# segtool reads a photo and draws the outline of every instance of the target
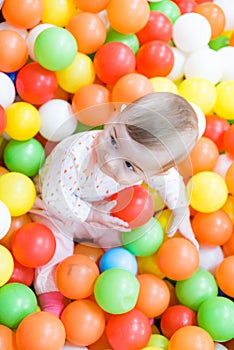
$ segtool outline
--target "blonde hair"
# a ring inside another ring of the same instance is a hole
[[[169,156],[168,162],[162,167],[166,170],[185,159],[189,154],[197,141],[198,133],[198,120],[195,112],[189,102],[179,95],[167,92],[156,92],[150,93],[140,98],[127,106],[119,115],[120,119],[125,124],[127,132],[132,139],[152,150],[166,151]]]

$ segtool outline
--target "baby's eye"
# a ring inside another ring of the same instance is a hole
[[[116,141],[113,136],[110,136],[112,147],[113,145],[116,149],[117,147],[117,145]]]
[[[134,168],[130,162],[126,161],[125,162],[125,166],[129,169],[127,170],[134,171]]]

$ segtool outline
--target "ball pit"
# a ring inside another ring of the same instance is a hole
[[[107,350],[201,350],[233,350],[234,328],[233,280],[234,232],[234,125],[234,71],[233,67],[234,49],[234,3],[229,0],[160,0],[156,1],[138,0],[5,0],[0,2],[1,15],[0,32],[0,256],[0,350]],[[37,308],[33,284],[35,268],[49,262],[55,252],[55,243],[49,231],[44,237],[29,213],[36,199],[36,187],[32,181],[53,144],[76,132],[102,126],[112,116],[114,103],[126,104],[153,91],[170,91],[185,97],[193,106],[198,116],[200,128],[199,139],[190,155],[189,162],[192,172],[185,180],[190,207],[191,223],[196,237],[200,244],[199,252],[177,232],[174,238],[166,238],[164,231],[172,215],[157,194],[148,189],[155,201],[144,222],[137,223],[133,230],[122,234],[123,247],[104,250],[97,245],[87,242],[76,244],[73,255],[61,262],[56,272],[58,288],[67,298],[71,298],[60,319]],[[162,211],[160,215],[153,218],[154,211]],[[27,227],[35,227],[28,232]]]

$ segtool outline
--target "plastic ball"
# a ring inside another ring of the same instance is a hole
[[[6,21],[4,21],[0,23],[0,30],[11,30],[16,32],[21,35],[23,39],[27,39],[26,38],[28,34],[28,30],[20,28],[17,28],[11,25]],[[14,76],[15,72],[11,72],[9,73],[8,71],[8,74],[13,74]]]
[[[214,142],[210,139],[206,137],[201,137],[197,142],[190,154],[190,158],[192,165],[194,174],[198,173],[202,171],[212,171],[214,168],[218,160],[219,155],[219,151],[218,148]]]
[[[91,259],[96,263],[98,263],[101,257],[104,253],[104,250],[96,244],[95,243],[87,242],[83,241],[85,242],[81,242],[75,245],[74,250],[74,254],[82,254],[87,256]]]
[[[132,50],[126,45],[120,42],[110,42],[103,45],[96,53],[94,57],[94,65],[95,71],[97,75],[100,80],[107,84],[115,84],[121,77],[134,71],[136,66],[136,59],[134,54]]]
[[[150,350],[151,345],[152,346],[152,350],[155,348],[162,349],[166,350],[167,349],[169,344],[169,340],[164,336],[160,334],[152,334],[150,338],[150,340],[148,344]]]
[[[65,27],[72,16],[74,16],[78,11],[73,0],[60,1],[54,0],[43,0],[44,4],[44,9],[42,17],[42,22],[45,23],[49,23],[59,27]]]
[[[210,81],[206,79],[199,77],[191,77],[182,81],[178,88],[179,94],[190,102],[194,103],[195,104],[201,109],[204,114],[209,114],[212,109],[215,106],[217,94],[216,89],[213,83]]]
[[[199,268],[206,270],[215,275],[217,268],[221,262],[224,258],[224,255],[223,250],[220,246],[206,245],[200,244],[199,251],[199,255],[200,259]]]
[[[161,1],[153,2],[150,3],[150,10],[153,11],[157,11],[164,14],[165,15],[169,18],[173,25],[180,16],[181,15],[180,10],[176,3],[174,1],[166,0],[165,1]]]
[[[93,343],[99,339],[103,333],[105,328],[105,318],[104,313],[100,307],[94,302],[89,300],[77,300],[72,302],[65,307],[61,316],[61,320],[65,328],[67,340],[73,344],[79,346],[86,346]]]
[[[15,332],[8,327],[4,326],[5,325],[0,325],[0,350],[6,350],[4,349],[11,350],[17,350],[16,347],[16,345]]]
[[[224,30],[227,31],[232,30],[234,27],[234,22],[232,14],[234,10],[233,2],[231,2],[227,0],[214,0],[214,3],[219,6],[223,10],[225,17],[225,26]]]
[[[153,87],[153,91],[156,92],[170,92],[176,94],[178,94],[178,89],[175,83],[169,79],[165,77],[153,77],[155,78],[150,78],[150,82],[152,83]]]
[[[126,0],[128,1],[122,0],[111,0],[108,4],[107,9],[106,7],[108,19],[112,28],[119,32],[124,34],[128,34],[135,33],[142,29],[146,24],[149,18],[150,13],[150,9],[148,4],[146,0]]]
[[[131,73],[125,75],[118,80],[114,85],[112,92],[112,100],[115,102],[123,102],[130,103],[147,94],[153,92],[153,86],[150,80],[142,74],[136,73]]]
[[[41,119],[40,133],[44,138],[50,141],[61,141],[66,137],[71,135],[75,130],[77,125],[77,121],[73,113],[72,109],[71,104],[66,101],[59,99],[55,99],[49,101],[42,105],[39,109],[40,121]]]
[[[7,281],[8,282],[12,274],[14,267],[14,262],[13,257],[11,253],[7,248],[2,245],[0,245],[0,256],[1,260],[0,271],[0,287],[4,285]]]
[[[4,202],[8,208],[12,216],[19,216],[24,214],[28,212],[32,207],[34,203],[36,196],[36,190],[34,184],[30,178],[23,174],[16,172],[10,172],[5,174],[0,177],[0,200]]]
[[[144,313],[137,309],[134,309],[130,311],[121,315],[115,315],[111,316],[107,323],[106,330],[107,338],[110,344],[114,349],[119,350],[125,349],[126,350],[143,349],[141,348],[147,345],[150,338],[151,333],[151,329],[149,321],[147,317]]]
[[[136,185],[124,189],[117,193],[111,196],[111,200],[115,200],[117,202],[115,207],[111,211],[111,215],[119,218],[129,223],[129,227],[134,228],[140,227],[148,222],[152,218],[154,211],[154,201],[152,196],[147,189],[140,185]]]
[[[48,312],[36,312],[24,318],[18,327],[16,331],[16,339],[17,349],[22,350],[60,350],[63,346],[65,342],[65,330],[63,324],[59,318]]]
[[[25,285],[29,287],[31,286],[34,280],[34,276],[35,276],[34,272],[34,268],[32,268],[24,266],[21,264],[14,258],[14,269],[10,278],[8,282],[17,282]]]
[[[205,330],[197,326],[188,326],[179,328],[172,336],[170,340],[168,350],[201,350],[199,349],[213,350],[214,348],[214,343],[209,333]]]
[[[28,58],[28,50],[26,42],[21,35],[16,32],[12,30],[0,30],[0,70],[4,72],[13,72],[19,70],[26,62]]]
[[[46,29],[41,32],[37,37],[35,41],[34,48],[34,53],[37,60],[40,65],[45,68],[49,70],[56,71],[61,70],[67,67],[72,63],[76,56],[77,52],[77,45],[75,39],[69,31],[63,28],[57,27],[54,26]]]
[[[234,305],[233,301],[229,299],[224,297],[217,296],[208,299],[202,303],[198,311],[197,317],[198,319],[198,325],[208,332],[214,341],[221,342],[228,341],[234,337]]]
[[[171,80],[176,83],[177,82],[184,77],[184,65],[186,57],[186,54],[179,49],[175,47],[171,47],[174,57],[174,63],[172,69],[168,75],[167,74],[167,78]]]
[[[227,296],[234,297],[234,291],[233,284],[229,282],[232,280],[234,273],[233,265],[234,263],[234,256],[229,256],[224,258],[217,268],[215,278],[216,276],[216,280],[219,287]]]
[[[234,79],[234,70],[232,64],[234,56],[234,47],[230,46],[226,46],[217,50],[217,55],[220,62],[222,72],[221,81],[229,81]]]
[[[126,45],[130,47],[134,53],[135,54],[138,52],[140,44],[139,43],[138,36],[137,38],[136,34],[123,34],[116,31],[112,28],[109,28],[107,32],[105,43],[112,42],[121,42]]]
[[[27,0],[5,0],[3,5],[2,12],[3,16],[10,25],[21,28],[28,29],[33,27],[39,23],[41,19],[43,14],[44,6],[43,0],[36,0],[32,2]]]
[[[7,74],[0,72],[0,87],[1,91],[0,102],[1,108],[5,108],[9,106],[14,102],[16,93],[14,84]],[[1,121],[3,117],[1,111]]]
[[[94,287],[94,296],[97,303],[103,310],[113,314],[120,314],[125,313],[131,310],[135,307],[137,300],[140,288],[139,283],[136,277],[130,272],[124,269],[116,268],[111,268],[101,273],[96,280]]]
[[[218,174],[226,181],[225,179],[227,172],[227,171],[231,165],[233,161],[233,157],[228,157],[230,156],[226,153],[221,153],[218,158],[218,160],[214,169],[213,170],[214,172]]]
[[[190,205],[196,210],[203,213],[210,213],[220,209],[223,206],[227,199],[228,193],[227,186],[225,182],[221,176],[213,172],[209,171],[204,171],[194,175],[188,182],[186,189],[187,194],[190,199]]]
[[[227,120],[216,115],[212,114],[210,115],[206,115],[206,126],[205,131],[203,136],[208,138],[212,140],[216,145],[217,146],[219,151],[220,151],[224,150],[223,139],[225,131],[227,131],[228,130],[230,126]]]
[[[234,81],[232,80],[226,80],[228,81],[223,81],[219,84],[216,87],[217,98],[214,106],[213,107],[214,112],[221,117],[225,119],[231,120],[234,119],[234,114],[233,110],[234,106],[234,102],[232,98],[234,91]]]
[[[234,125],[232,125],[227,129],[224,134],[223,141],[224,148],[226,152],[227,153],[231,156],[234,156],[234,149],[233,151],[234,143]]]
[[[86,12],[84,11],[96,13],[101,11],[105,9],[107,6],[110,0],[94,0],[96,1],[90,0],[73,0],[75,4],[80,10]]]
[[[182,305],[173,305],[166,309],[164,313],[162,315],[160,322],[160,327],[163,335],[166,337],[170,339],[175,332],[182,327],[194,325],[197,325],[197,321],[196,312],[194,311],[190,308],[186,306]]]
[[[121,247],[118,247],[107,250],[102,256],[99,263],[100,272],[102,272],[108,269],[113,268],[120,268],[125,269],[132,273],[132,274],[136,275],[138,267],[137,266],[137,261],[134,255],[127,250]]]
[[[88,350],[88,348],[86,347],[78,347],[73,344],[69,343],[71,342],[66,341],[62,349],[63,350]]]
[[[11,171],[19,172],[24,174],[28,176],[33,176],[37,174],[45,159],[45,155],[43,147],[36,139],[33,138],[26,141],[22,141],[12,140],[8,143],[4,150],[4,161],[7,168]]]
[[[82,87],[93,83],[95,79],[95,73],[94,66],[93,62],[89,56],[83,53],[78,52],[75,57],[72,63],[68,66],[61,70],[56,73],[57,80],[60,87],[64,90],[70,93],[75,93]]]
[[[93,13],[87,12],[80,12],[71,18],[65,28],[73,35],[76,40],[79,51],[86,54],[90,54],[97,51],[104,43],[106,38],[106,30],[105,26],[103,22],[98,15]]]
[[[228,168],[225,176],[225,180],[230,194],[233,195],[234,195],[234,186],[233,182],[234,176],[234,163],[232,163]]]
[[[37,105],[42,104],[46,102],[54,97],[57,89],[57,81],[55,73],[48,70],[42,67],[38,63],[34,62],[28,64],[21,68],[17,75],[16,82],[16,88],[19,95],[24,101],[33,104]]]
[[[33,61],[36,61],[36,58],[34,52],[34,46],[37,36],[43,31],[48,28],[53,27],[53,25],[48,23],[42,23],[44,24],[39,24],[37,25],[29,31],[26,37],[26,43],[28,48],[28,52],[30,57]]]
[[[154,253],[158,250],[161,245],[163,241],[163,230],[161,225],[157,219],[151,218],[147,223],[138,228],[133,228],[130,232],[122,233],[122,241],[124,246],[128,250],[133,254],[137,256],[148,256]]]
[[[13,282],[5,285],[0,288],[0,304],[2,312],[1,311],[0,319],[0,323],[11,328],[17,328],[21,321],[28,315],[36,311],[37,304],[37,300],[35,295],[33,291],[29,287],[25,285],[20,283]]]
[[[1,224],[0,233],[0,239],[4,238],[4,237],[7,233],[10,227],[11,223],[11,215],[8,208],[4,203],[5,202],[0,201],[0,220]]]
[[[159,277],[163,279],[165,276],[160,270],[157,264],[156,257],[157,252],[155,253],[150,255],[144,256],[139,256],[137,257],[138,265],[138,273],[141,274],[147,273],[152,274]]]
[[[35,136],[39,130],[40,126],[40,116],[38,110],[32,105],[26,102],[15,102],[6,108],[7,122],[6,129],[5,127],[5,132],[12,138],[20,141],[27,140]]]
[[[217,296],[218,292],[218,288],[214,276],[210,272],[201,269],[197,269],[197,271],[191,276],[189,278],[182,281],[177,281],[175,288],[177,297],[181,304],[191,308],[192,310],[197,311],[202,303],[206,300],[212,297]]]
[[[193,52],[207,45],[211,38],[212,32],[210,24],[207,19],[203,16],[197,13],[187,13],[180,16],[176,21],[173,27],[173,33],[172,38],[175,46],[185,52]]]
[[[99,275],[99,270],[97,264],[91,259],[87,256],[80,254],[75,254],[68,257],[61,261],[57,267],[56,272],[56,284],[60,292],[66,297],[70,299],[81,299],[89,297],[93,293],[95,280]]]
[[[171,48],[167,43],[160,40],[154,40],[144,43],[140,48],[136,56],[136,63],[137,71],[141,74],[145,75],[149,78],[160,76],[166,77],[171,71],[173,67],[174,63],[174,56],[173,52]]]
[[[159,268],[165,276],[173,280],[180,281],[186,279],[190,277],[194,274],[197,269],[199,265],[199,257],[198,252],[194,245],[189,241],[183,238],[179,238],[175,237],[163,242],[157,253],[157,261]]]
[[[158,277],[152,274],[141,274],[137,276],[140,286],[140,290],[136,305],[136,308],[144,313],[148,318],[154,318],[160,316],[167,308],[169,304],[170,298],[170,293],[167,285],[165,281]]]

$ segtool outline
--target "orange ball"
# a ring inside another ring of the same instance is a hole
[[[225,180],[229,191],[233,196],[234,194],[234,161],[229,167],[226,173]]]
[[[101,11],[105,9],[110,1],[111,0],[73,0],[75,5],[79,8],[79,10],[86,12],[91,12],[96,13]]]
[[[82,242],[80,243],[75,245],[74,250],[74,254],[82,254],[87,256],[96,263],[98,263],[101,257],[104,253],[104,250],[96,244],[95,243],[87,242]]]
[[[233,284],[234,276],[234,255],[224,258],[222,261],[219,265],[216,271],[216,281],[220,289],[227,295],[231,297],[234,297],[234,282]]]
[[[112,100],[115,102],[121,102],[130,103],[147,94],[153,92],[153,86],[151,82],[148,78],[141,74],[135,73],[130,73],[132,74],[127,74],[120,78],[115,84],[112,91]]]
[[[190,277],[197,269],[199,265],[199,255],[197,250],[195,246],[191,242],[184,238],[176,237],[169,239],[162,244],[157,252],[157,262],[159,268],[165,276],[173,280],[177,281],[186,279]]]
[[[229,239],[222,247],[223,251],[225,257],[232,255],[234,255],[234,229],[233,231],[230,238]]]
[[[28,58],[28,48],[26,42],[19,33],[12,30],[1,30],[0,33],[0,71],[7,72],[13,72],[19,70],[26,62]]]
[[[234,223],[234,197],[232,195],[228,195],[228,197],[225,203],[222,207],[221,209],[225,211],[228,215],[232,221],[233,225]]]
[[[42,311],[43,312],[39,312],[33,313],[24,318],[19,325],[16,331],[16,338],[17,350],[27,350],[31,349],[36,350],[61,350],[64,345],[65,341],[65,330],[61,320],[52,314],[51,313]]]
[[[0,350],[17,350],[16,346],[15,333],[9,328],[4,325],[1,324],[0,327]]]
[[[211,245],[222,245],[228,241],[231,236],[233,229],[232,221],[228,215],[224,211],[220,209],[211,213],[203,213],[197,212],[194,217],[192,221],[192,227],[195,235],[197,239],[200,243]]]
[[[212,32],[211,39],[218,37],[223,31],[225,27],[226,22],[225,15],[221,7],[218,5],[211,2],[207,2],[197,5],[193,11],[203,16],[207,19],[210,24]]]
[[[99,270],[97,264],[87,256],[80,254],[75,254],[66,258],[61,262],[59,264],[56,271],[56,283],[59,290],[65,297],[72,299],[80,299],[85,298],[93,294],[94,285],[95,281],[99,274]]]
[[[112,28],[121,33],[126,34],[130,34],[135,33],[141,30],[147,23],[149,18],[150,12],[150,8],[147,0],[111,0],[107,7],[107,13],[108,19]]]
[[[219,155],[219,151],[218,148],[214,142],[210,139],[206,137],[201,137],[197,142],[190,154],[190,158],[192,165],[193,169],[193,173],[195,174],[202,171],[212,171],[214,168],[218,160]]]
[[[42,17],[44,8],[44,4],[43,0],[5,0],[3,4],[2,11],[3,16],[5,19],[11,26],[24,29],[29,29],[37,25],[40,21]]]
[[[64,310],[61,316],[61,319],[65,327],[67,340],[73,344],[79,346],[87,346],[97,341],[102,335],[104,331],[105,327],[105,318],[103,310],[94,302],[89,300],[76,300],[67,305]]]
[[[86,12],[80,12],[71,18],[65,28],[73,35],[76,40],[79,52],[86,54],[94,53],[104,44],[106,37],[106,28],[103,22],[97,14]]]
[[[169,304],[170,298],[170,293],[167,284],[160,278],[152,274],[144,274],[136,276],[140,284],[140,290],[136,305],[135,307],[139,310],[143,312],[147,317],[152,318],[156,317],[162,314],[167,308]]]
[[[174,333],[170,339],[168,350],[198,350],[202,349],[207,350],[214,350],[214,344],[213,340],[207,331],[197,326],[184,326],[179,329]]]

